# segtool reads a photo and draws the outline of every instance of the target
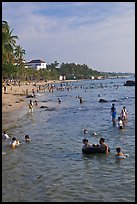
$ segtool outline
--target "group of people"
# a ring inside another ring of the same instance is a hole
[[[20,144],[22,143],[15,137],[10,138],[6,131],[4,131],[2,135],[2,138],[5,140],[11,140],[10,143],[10,147],[13,149]],[[25,135],[25,142],[29,142],[31,140],[29,136],[30,135]]]
[[[126,107],[124,106],[122,109],[122,110],[119,117],[118,118],[118,127],[119,129],[123,129],[124,125],[124,123],[127,119],[127,115],[128,115]],[[113,102],[110,113],[112,117],[112,121],[115,126],[116,123],[116,114],[117,116],[115,104]]]
[[[107,155],[110,151],[110,150],[108,146],[105,142],[105,139],[104,138],[100,138],[99,140],[99,144],[93,144],[89,143],[88,139],[84,138],[83,141],[82,140],[84,146],[88,148],[93,147],[93,146],[96,147],[105,149],[107,151],[105,151]],[[124,123],[125,120],[126,122],[127,118],[127,111],[125,105],[122,109],[122,110],[119,117],[118,118],[118,127],[119,129],[123,129]],[[112,117],[112,120],[113,124],[116,124],[116,114],[117,116],[115,104],[113,102],[110,113]],[[121,147],[117,147],[116,150],[116,154],[115,156],[119,158],[126,158],[125,154],[122,151]],[[89,132],[85,129],[83,130],[84,134],[88,133]],[[93,135],[95,135],[94,133]]]
[[[82,140],[84,146],[88,148],[93,147],[97,147],[101,149],[105,149],[106,154],[109,154],[110,150],[108,145],[105,143],[105,139],[101,137],[99,140],[99,144],[93,144],[89,143],[88,139],[84,138],[83,141]],[[117,147],[116,150],[116,155],[114,155],[118,158],[125,158],[126,156],[127,155],[123,153],[121,147]]]
[[[99,144],[93,144],[89,143],[88,139],[84,138],[82,142],[83,142],[84,146],[89,148],[92,147],[97,147],[101,149],[105,149],[107,151],[105,151],[107,155],[110,151],[110,150],[108,146],[105,142],[105,139],[101,137],[99,140]]]

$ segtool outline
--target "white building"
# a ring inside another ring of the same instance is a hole
[[[95,77],[93,76],[91,76],[91,79],[95,79]]]
[[[33,68],[37,70],[41,69],[45,69],[47,64],[46,62],[39,59],[35,60],[31,60],[31,61],[27,63],[28,67],[29,67]]]
[[[65,80],[66,80],[66,76],[62,75],[64,76],[60,75],[59,78],[60,81]]]

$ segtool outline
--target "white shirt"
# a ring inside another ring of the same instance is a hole
[[[4,133],[6,134],[3,134],[3,139],[9,139],[9,138],[8,134]]]
[[[123,127],[123,121],[121,120],[119,121],[118,122],[118,127],[122,127],[121,126]]]

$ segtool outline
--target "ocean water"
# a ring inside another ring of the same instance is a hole
[[[34,107],[34,112],[30,113],[26,112],[24,116],[16,123],[14,127],[8,130],[9,134],[18,138],[21,142],[20,146],[13,150],[9,146],[9,141],[2,141],[2,151],[6,153],[2,157],[2,202],[135,202],[135,87],[122,86],[128,78],[115,78],[117,79],[94,80],[86,80],[75,82],[64,83],[63,85],[70,85],[71,89],[57,90],[53,92],[43,92],[35,94],[38,101],[38,107]],[[100,137],[104,137],[110,148],[110,155],[100,154],[86,155],[82,153],[82,142],[83,138],[87,138],[92,143],[98,143]],[[117,126],[113,126],[111,119],[110,110],[113,100],[116,100],[117,117],[119,116],[123,106],[126,106],[128,113],[128,120],[123,130],[119,130]],[[124,153],[130,155],[126,159],[120,160],[115,158],[116,151],[114,150],[120,145]],[[30,143],[25,143],[24,137],[27,133],[31,138]],[[100,98],[109,101],[105,103],[99,103]],[[81,105],[77,96],[82,96],[83,100]],[[82,133],[85,128],[89,132],[86,134]],[[47,106],[48,109],[39,108],[43,105]],[[59,104],[56,98],[60,98],[62,102]],[[98,135],[93,135],[94,131]]]

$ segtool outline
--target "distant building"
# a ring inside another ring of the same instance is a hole
[[[47,63],[46,62],[39,59],[35,60],[31,60],[31,61],[27,63],[28,67],[34,68],[36,70],[43,69],[47,68]]]
[[[95,79],[95,77],[93,76],[91,76],[91,79]]]
[[[64,76],[60,75],[59,78],[60,81],[65,80],[66,80],[66,76],[62,75]]]

